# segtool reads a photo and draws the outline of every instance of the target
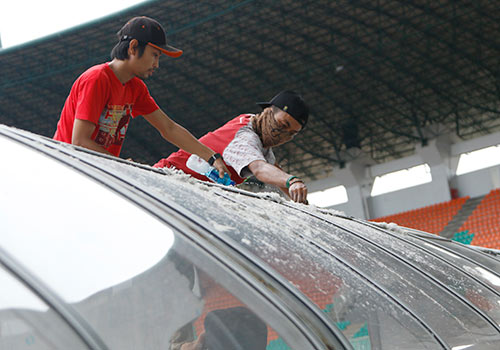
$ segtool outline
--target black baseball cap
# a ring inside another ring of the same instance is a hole
[[[183,51],[174,47],[170,46],[166,44],[166,35],[164,30],[160,23],[150,17],[141,16],[139,17],[135,17],[128,21],[120,30],[117,34],[121,40],[134,39],[147,44],[159,50],[166,55],[173,57],[178,57],[182,55]]]
[[[263,109],[269,107],[273,105],[288,113],[302,125],[303,129],[307,123],[309,114],[309,109],[307,105],[300,95],[292,91],[286,90],[279,93],[268,102],[258,102],[257,104],[261,106]]]

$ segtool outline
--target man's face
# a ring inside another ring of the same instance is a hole
[[[302,128],[301,124],[294,118],[286,112],[278,108],[273,108],[273,112],[274,124],[270,133],[275,137],[279,138],[280,142],[274,146],[277,146],[283,144],[290,141]]]
[[[154,71],[159,68],[159,60],[161,55],[161,51],[148,45],[146,45],[143,55],[139,57],[138,49],[135,49],[131,55],[130,53],[130,62],[133,70],[133,74],[138,77],[142,79],[146,79],[153,75]]]

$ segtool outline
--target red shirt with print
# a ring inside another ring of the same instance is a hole
[[[226,123],[226,124],[212,132],[208,133],[199,139],[200,142],[218,153],[223,154],[224,150],[235,137],[236,133],[243,127],[249,123],[251,119],[251,115],[247,114],[242,114]],[[209,181],[206,177],[188,168],[186,164],[191,154],[179,148],[179,151],[172,153],[169,157],[162,159],[153,166],[158,168],[169,167],[174,167],[196,178],[205,181]],[[225,164],[229,171],[231,179],[237,184],[242,183],[245,179],[239,176],[235,169],[226,163]]]
[[[53,139],[61,141],[71,143],[74,123],[75,119],[87,120],[97,125],[91,137],[95,142],[102,146],[115,156],[119,156],[130,119],[140,115],[150,114],[159,108],[152,97],[143,81],[135,77],[123,85],[106,62],[90,68],[76,80],[66,101]]]

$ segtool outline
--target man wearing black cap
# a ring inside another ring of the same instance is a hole
[[[164,139],[212,163],[217,169],[222,177],[227,170],[220,156],[197,140],[194,136],[181,126],[171,120],[155,103],[142,79],[150,77],[159,66],[159,59],[162,53],[172,57],[179,57],[183,51],[167,45],[164,29],[156,20],[146,17],[135,17],[125,24],[118,33],[119,41],[111,52],[112,61],[92,67],[85,72],[76,80],[66,101],[53,139],[80,146],[109,155],[119,156],[130,119],[141,115],[158,130]]]
[[[253,174],[259,180],[265,183],[277,186],[294,201],[301,203],[307,203],[307,187],[301,179],[280,169],[277,165],[272,148],[290,141],[307,124],[309,109],[301,96],[292,91],[282,91],[268,102],[258,103],[264,110],[258,115],[243,114],[233,119],[218,129],[203,136],[199,141],[220,154],[222,154],[232,180],[239,184]],[[190,169],[186,164],[191,154],[183,150],[179,150],[168,157],[159,161],[154,167],[175,167],[201,180],[207,181],[206,177]]]

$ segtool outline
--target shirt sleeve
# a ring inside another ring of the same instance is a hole
[[[234,138],[224,150],[223,155],[224,161],[230,166],[234,168],[238,175],[244,178],[253,175],[247,167],[250,163],[257,160],[262,160],[272,164],[275,164],[275,158],[271,149],[264,149],[261,141],[257,134],[253,130],[250,124],[241,128],[236,134]]]
[[[137,85],[138,94],[133,107],[132,113],[133,117],[150,114],[159,108],[152,96],[151,96],[147,87],[140,79]]]
[[[79,83],[75,109],[75,118],[78,119],[87,120],[97,124],[101,114],[106,105],[107,101],[109,98],[109,82],[104,74],[92,74],[81,79]]]

